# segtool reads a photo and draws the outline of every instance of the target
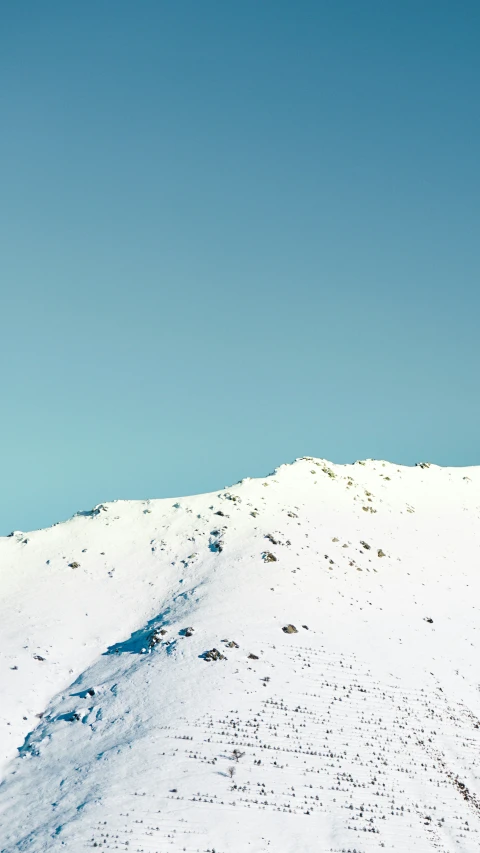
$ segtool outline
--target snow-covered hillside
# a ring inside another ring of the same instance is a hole
[[[343,467],[308,457],[281,468],[261,481],[248,479],[219,493],[176,499],[109,503],[49,529],[0,539],[0,763],[0,849],[6,853],[103,850],[238,853],[339,853],[343,851],[479,851],[480,845],[480,667],[478,652],[480,592],[480,471],[423,465],[411,468],[370,460]]]

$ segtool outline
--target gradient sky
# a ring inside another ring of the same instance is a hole
[[[89,0],[82,2],[24,1],[0,6],[0,123],[1,453],[0,534],[48,525],[105,499],[175,496],[220,488],[245,476],[260,476],[300,455],[316,455],[339,463],[372,456],[409,464],[425,459],[444,465],[480,464],[480,289],[479,285],[480,3],[460,0],[313,0],[190,0]]]

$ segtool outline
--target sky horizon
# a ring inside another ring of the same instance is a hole
[[[0,31],[1,131],[0,279],[2,314],[0,360],[2,381],[0,535],[47,526],[108,500],[168,497],[212,491],[247,476],[261,476],[298,457],[312,455],[340,463],[373,457],[410,465],[423,460],[450,466],[480,465],[480,413],[479,162],[480,6],[474,2],[350,0],[226,4],[216,0],[174,3],[91,0],[81,4],[23,2],[4,9]]]

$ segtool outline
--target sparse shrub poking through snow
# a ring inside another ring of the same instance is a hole
[[[245,756],[245,752],[242,752],[238,749],[234,749],[232,754],[237,763],[240,759],[241,758]]]

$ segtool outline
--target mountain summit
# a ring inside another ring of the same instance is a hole
[[[339,853],[477,851],[480,847],[480,682],[478,648],[480,594],[480,471],[423,464],[410,468],[372,459],[342,466],[306,456],[262,479],[248,479],[219,492],[176,499],[107,502],[52,528],[0,538],[0,848],[3,853],[114,850],[136,853]]]

